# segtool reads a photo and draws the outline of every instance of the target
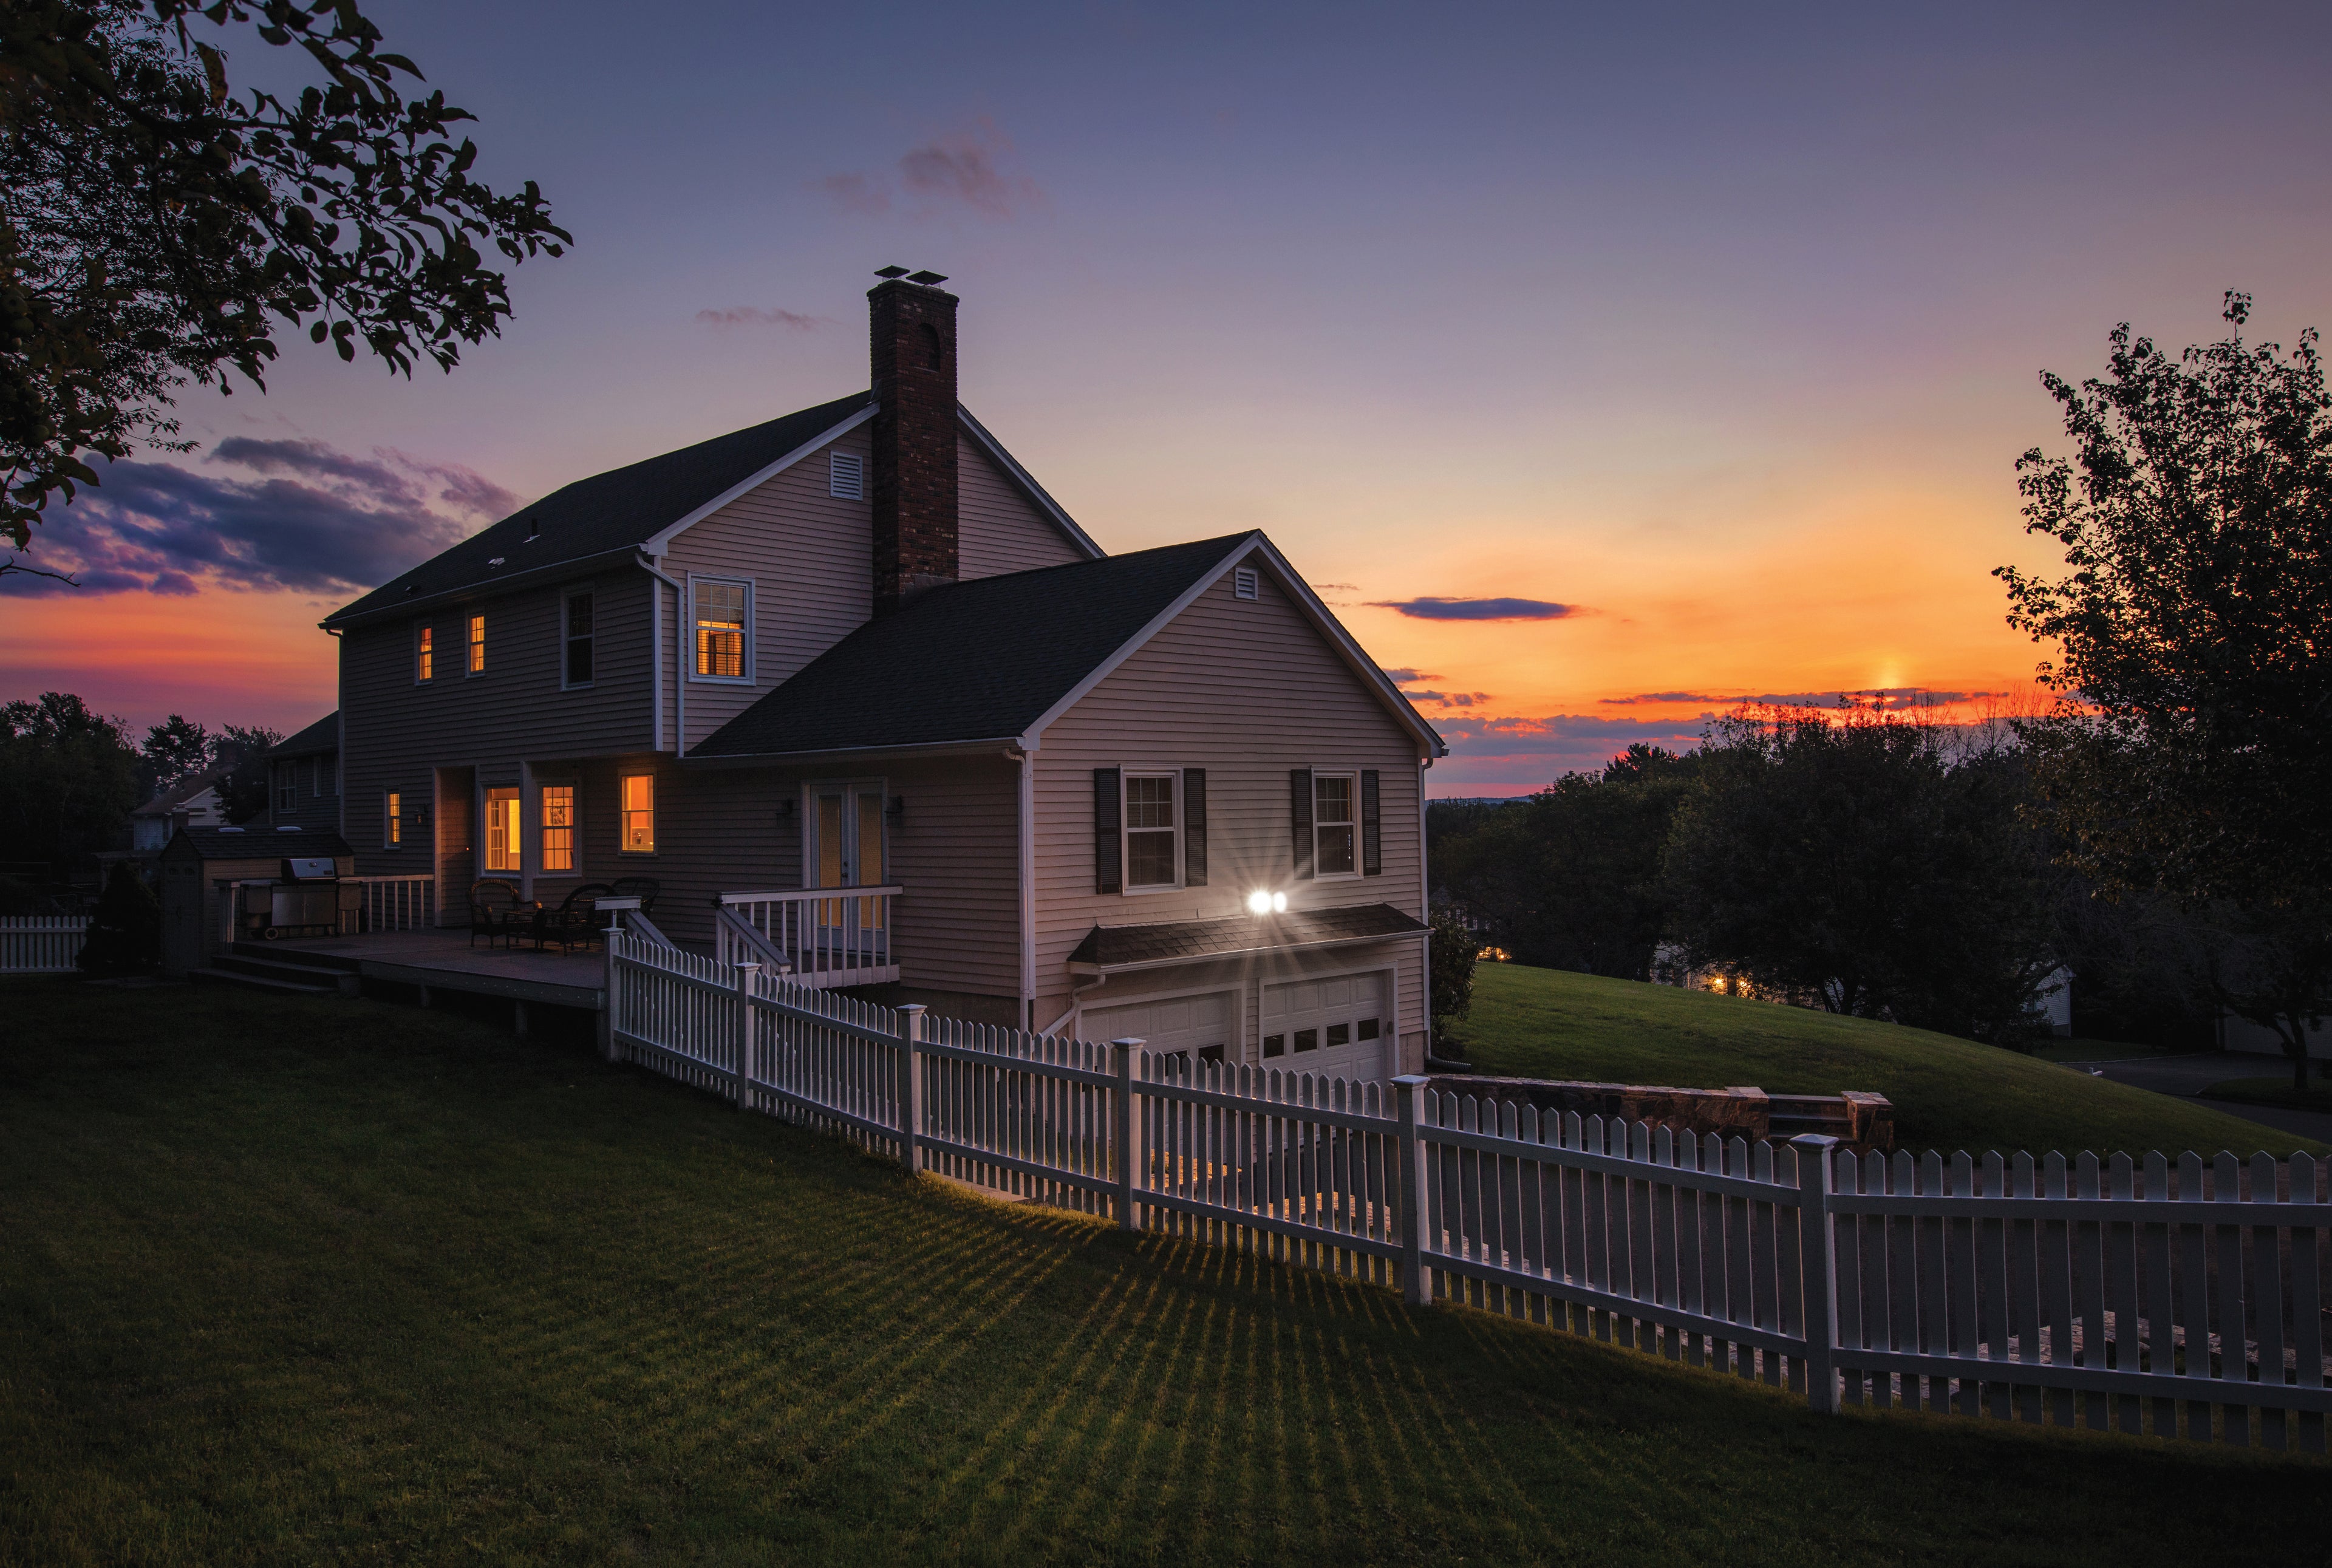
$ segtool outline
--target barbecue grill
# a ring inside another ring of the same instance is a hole
[[[270,941],[288,937],[338,935],[353,925],[361,890],[355,882],[340,882],[333,856],[286,856],[278,877],[272,882],[246,883],[238,888],[240,923],[245,934]]]

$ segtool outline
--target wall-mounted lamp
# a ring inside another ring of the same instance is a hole
[[[1287,899],[1285,894],[1257,890],[1249,894],[1247,903],[1249,912],[1257,916],[1286,912]]]
[[[903,797],[894,795],[889,799],[886,809],[886,816],[894,825],[903,824]]]
[[[780,799],[778,803],[776,812],[776,822],[782,827],[792,822],[796,814],[796,801],[789,798]]]

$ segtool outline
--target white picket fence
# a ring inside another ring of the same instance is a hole
[[[0,974],[43,974],[73,972],[76,969],[76,959],[84,943],[88,920],[83,916],[0,916]]]
[[[753,1108],[837,1133],[917,1169],[1168,1233],[1400,1286],[1411,1303],[1452,1299],[1799,1391],[1819,1410],[1858,1402],[2322,1452],[2327,1389],[2320,1285],[2332,1220],[2326,1171],[2310,1159],[2146,1159],[1857,1156],[1812,1133],[1776,1147],[1434,1092],[1421,1077],[1363,1085],[1142,1052],[1139,1041],[1089,1043],[882,1008],[618,932],[607,942],[610,1051]]]

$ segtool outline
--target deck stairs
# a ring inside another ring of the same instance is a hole
[[[239,941],[215,956],[209,967],[189,970],[187,979],[197,983],[226,984],[278,994],[317,995],[358,995],[361,987],[357,961],[330,954],[302,951],[260,942]]]

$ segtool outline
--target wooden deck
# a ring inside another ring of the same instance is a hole
[[[239,951],[293,962],[330,961],[326,967],[356,972],[365,979],[599,1011],[605,1009],[605,957],[597,948],[562,954],[556,947],[540,951],[523,945],[516,949],[473,944],[467,931],[425,930],[237,944]]]

